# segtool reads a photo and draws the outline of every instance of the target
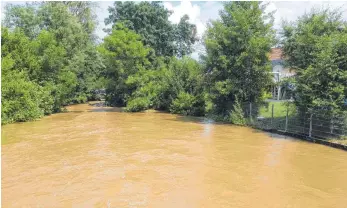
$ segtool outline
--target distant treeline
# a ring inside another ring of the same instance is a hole
[[[7,5],[1,35],[2,44],[2,123],[33,120],[45,115],[61,111],[62,107],[74,103],[81,103],[95,99],[96,89],[106,89],[106,102],[115,106],[124,106],[126,110],[134,112],[152,108],[187,115],[212,115],[220,119],[242,124],[243,114],[240,104],[244,102],[261,103],[269,96],[269,87],[272,83],[271,64],[268,57],[271,47],[277,43],[283,47],[287,64],[297,72],[297,76],[289,81],[295,85],[295,102],[300,107],[311,108],[329,106],[336,113],[344,110],[343,101],[347,96],[347,34],[346,23],[342,20],[339,12],[327,10],[313,11],[300,18],[294,23],[283,23],[283,32],[281,41],[276,41],[272,14],[265,13],[266,4],[258,2],[226,2],[220,14],[220,19],[209,23],[206,33],[198,40],[196,26],[190,23],[187,15],[183,16],[177,25],[169,21],[171,13],[159,2],[115,2],[113,7],[109,7],[109,17],[105,19],[105,23],[113,26],[100,44],[95,35],[96,18],[93,12],[96,5],[92,2],[43,2],[23,5]],[[201,54],[200,62],[189,57],[198,42],[204,44],[207,53]]]

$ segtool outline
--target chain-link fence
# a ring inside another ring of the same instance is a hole
[[[278,102],[274,101],[263,104],[243,103],[242,106],[248,125],[261,129],[268,130],[274,130],[296,134],[301,136],[305,136],[324,139],[347,139],[347,118],[346,114],[333,115],[330,110],[314,110],[302,112],[295,107],[293,103],[287,102]]]

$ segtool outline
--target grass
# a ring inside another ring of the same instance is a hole
[[[339,144],[346,145],[347,147],[347,136],[343,136],[342,138],[338,139],[328,139],[330,142]]]
[[[288,109],[288,116],[295,116],[296,112],[294,103],[289,103],[286,101],[270,101],[268,106],[262,106],[259,110],[259,116],[264,117],[266,121],[267,120],[271,119],[272,115],[272,105],[274,105],[274,118],[273,122],[275,123],[279,121],[283,121],[283,119],[285,119],[287,111],[287,107]],[[330,142],[345,145],[347,145],[347,136],[338,139],[336,138],[325,138]]]
[[[286,117],[287,108],[288,106],[288,115],[290,116],[294,114],[295,114],[295,107],[293,103],[289,103],[285,101],[280,101],[278,102],[267,102],[269,103],[268,107],[264,106],[260,108],[259,112],[259,116],[266,118],[271,118],[272,116],[272,105],[274,105],[274,118]]]
[[[330,142],[339,144],[346,145],[347,147],[347,139],[332,139],[334,140],[329,140]]]

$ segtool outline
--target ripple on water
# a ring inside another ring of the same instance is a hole
[[[252,207],[267,208],[290,207],[345,208],[347,203],[347,154],[342,151],[323,146],[291,139],[280,139],[272,137],[265,133],[244,127],[215,123],[206,119],[173,115],[154,111],[142,113],[125,113],[118,109],[106,107],[95,107],[87,105],[75,105],[69,107],[70,112],[52,115],[38,121],[6,125],[2,129],[2,171],[2,207],[9,207],[175,207]]]

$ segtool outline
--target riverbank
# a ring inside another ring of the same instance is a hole
[[[291,132],[281,131],[282,130],[272,129],[260,128],[256,126],[252,125],[244,125],[251,128],[256,129],[260,131],[267,132],[274,134],[276,134],[286,136],[297,139],[305,141],[319,144],[335,148],[347,151],[347,139],[326,139],[322,138],[310,137],[308,135],[304,135]],[[220,122],[226,124],[235,125],[233,124],[227,123],[225,122]]]
[[[249,125],[245,125],[248,127],[259,130],[265,132],[287,136],[306,141],[320,144],[339,149],[347,151],[347,139],[327,139],[311,137],[304,135],[297,134],[274,129],[270,129],[258,128],[255,126]],[[112,112],[124,112],[124,107],[111,107],[106,105],[104,101],[89,101],[85,107],[83,108],[80,107],[81,104],[76,104],[68,106],[65,109],[62,113],[76,112],[75,107],[79,108],[79,112],[81,110],[93,112],[103,111]],[[219,121],[215,119],[207,117],[201,117],[187,116],[192,117],[197,119],[201,118],[212,119],[216,123],[234,125],[228,122]],[[172,113],[159,111],[150,109],[143,112],[155,112],[171,114]],[[7,142],[2,142],[3,145]],[[93,109],[89,108],[90,105]],[[137,114],[135,113],[128,113],[131,114]],[[58,113],[54,114],[51,115],[60,114]],[[22,123],[24,122],[19,122]]]
[[[342,150],[347,151],[347,140],[338,140],[336,139],[331,141],[317,138],[311,137],[293,133],[281,131],[274,129],[270,129],[272,130],[261,130],[264,131],[276,134],[287,136],[298,139],[310,142],[324,145]]]

